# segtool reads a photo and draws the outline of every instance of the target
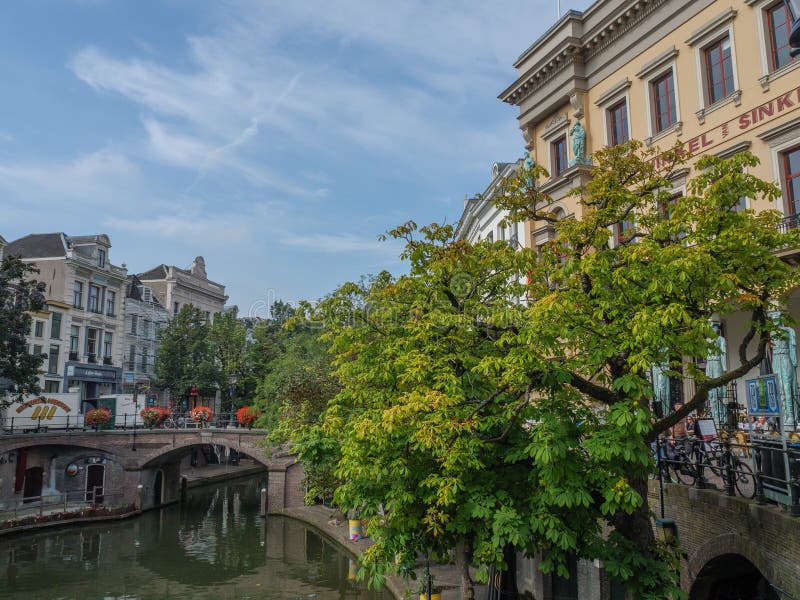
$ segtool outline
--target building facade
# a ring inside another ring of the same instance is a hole
[[[29,235],[9,243],[5,250],[6,254],[20,256],[24,262],[34,264],[39,271],[35,277],[46,285],[44,310],[34,313],[29,339],[31,352],[45,355],[40,381],[41,389],[47,393],[66,392],[73,388],[79,389],[81,401],[92,405],[100,395],[118,392],[122,383],[121,370],[126,270],[110,263],[110,240],[105,234],[85,236],[69,236],[63,233]]]
[[[145,285],[135,276],[128,276],[126,283],[124,337],[122,366],[123,372],[123,393],[140,393],[149,400],[155,401],[159,396],[158,391],[150,384],[159,345],[158,332],[167,325],[168,313],[158,300],[150,287]]]
[[[796,228],[800,215],[800,60],[790,58],[788,40],[791,23],[786,5],[777,0],[695,0],[598,0],[583,12],[569,11],[516,60],[517,79],[500,94],[500,99],[519,108],[518,122],[531,158],[551,174],[541,187],[552,199],[551,213],[561,218],[581,215],[581,204],[569,191],[587,182],[592,174],[592,152],[636,138],[650,147],[668,148],[678,143],[694,157],[711,154],[726,158],[747,149],[761,161],[750,173],[779,185],[783,194],[774,201],[742,198],[737,209],[776,209],[784,215],[781,228]],[[520,587],[537,598],[624,599],[624,592],[608,578],[599,564],[575,561],[570,580],[539,573],[534,560],[520,560]],[[736,348],[745,335],[748,316],[733,314],[721,319],[720,330],[728,348]],[[525,245],[536,248],[554,240],[555,228],[544,222],[525,223]],[[673,195],[685,195],[689,168],[675,171],[670,178]],[[727,393],[729,398],[746,398],[745,380],[760,376],[763,365],[744,376]],[[614,243],[621,243],[635,226],[635,219],[614,226]],[[782,309],[800,321],[800,294],[796,291]],[[727,371],[740,365],[735,352],[728,352]],[[691,389],[670,389],[670,398],[678,400]],[[787,425],[797,428],[796,413]]]
[[[520,233],[522,226],[518,223],[510,223],[504,226],[502,222],[507,216],[507,211],[503,211],[495,207],[492,201],[501,188],[503,181],[513,175],[522,162],[518,161],[513,163],[493,163],[492,168],[490,185],[478,196],[465,199],[463,212],[458,223],[456,234],[459,238],[474,243],[482,240],[497,241],[507,241],[515,248],[519,246],[522,239]]]
[[[176,266],[160,265],[144,273],[137,275],[142,284],[150,288],[155,298],[172,316],[176,315],[184,305],[190,304],[201,311],[208,320],[213,320],[215,315],[224,311],[228,297],[225,293],[225,286],[208,279],[205,267],[205,262],[202,256],[197,256],[189,269],[182,269]]]

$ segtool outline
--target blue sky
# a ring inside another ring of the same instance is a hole
[[[0,101],[0,234],[10,241],[28,233],[58,231],[79,235],[106,232],[112,239],[111,260],[137,273],[162,263],[188,267],[196,255],[204,255],[209,277],[223,284],[243,312],[260,314],[271,299],[319,298],[346,280],[385,269],[401,272],[397,245],[377,242],[378,234],[410,218],[420,223],[459,219],[464,195],[484,190],[492,163],[522,157],[523,141],[516,125],[516,110],[495,98],[516,77],[511,63],[556,19],[556,0],[486,2],[384,2],[307,0],[303,2],[167,0],[28,0],[6,4],[0,27],[0,69],[4,83]],[[562,10],[587,8],[588,1],[562,0]]]

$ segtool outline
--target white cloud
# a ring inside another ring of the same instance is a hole
[[[377,251],[385,249],[385,244],[377,240],[377,237],[372,239],[344,233],[340,234],[333,234],[311,233],[312,234],[284,235],[279,239],[283,245],[301,248],[318,252],[331,253]]]

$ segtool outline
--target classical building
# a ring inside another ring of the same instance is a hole
[[[197,256],[189,269],[184,269],[174,266],[160,265],[146,272],[136,275],[142,284],[150,288],[154,297],[161,305],[167,309],[170,315],[177,315],[183,305],[190,304],[199,310],[211,321],[216,314],[223,312],[228,297],[225,293],[225,286],[209,280],[207,276],[203,257]]]
[[[145,397],[153,400],[158,397],[158,391],[151,384],[152,371],[158,351],[158,331],[167,325],[168,315],[166,308],[158,301],[151,287],[143,284],[136,275],[127,277],[125,299],[125,322],[124,327],[125,335],[123,349],[123,392],[133,393],[135,389]]]
[[[552,212],[561,217],[580,216],[581,206],[568,191],[590,180],[593,151],[634,138],[665,149],[678,142],[695,157],[710,153],[725,158],[747,149],[760,159],[760,165],[749,170],[756,176],[779,184],[783,193],[775,202],[742,198],[738,209],[776,209],[784,215],[783,228],[797,227],[800,210],[800,61],[790,57],[788,42],[791,20],[786,6],[778,0],[694,0],[598,0],[583,12],[568,11],[516,60],[517,79],[500,94],[500,99],[519,108],[518,122],[531,158],[551,173],[542,189],[553,199]],[[520,587],[537,598],[623,599],[624,594],[596,564],[575,562],[570,580],[541,575],[530,560],[520,564]],[[719,328],[729,348],[736,348],[746,332],[747,316],[734,314],[723,318]],[[554,228],[543,221],[525,224],[525,245],[535,248],[554,239]],[[757,367],[726,392],[728,398],[747,398],[746,381],[760,375]],[[677,196],[685,193],[689,168],[673,173],[671,191]],[[800,295],[796,291],[783,309],[800,321]],[[636,220],[614,226],[615,244],[625,239]],[[739,366],[736,352],[729,352],[726,370]],[[669,388],[670,399],[677,400],[688,390]],[[786,416],[787,425],[796,426],[796,416]],[[786,379],[796,381],[796,364]]]
[[[519,245],[522,238],[520,234],[522,227],[519,223],[512,223],[504,226],[500,224],[508,214],[492,205],[492,201],[500,189],[503,180],[513,175],[522,162],[518,161],[513,163],[493,163],[490,183],[483,193],[478,196],[465,199],[463,212],[458,223],[456,234],[459,238],[473,243],[481,240],[498,241],[507,241],[515,247]]]
[[[9,243],[5,249],[6,254],[20,256],[24,262],[33,264],[40,270],[35,279],[46,283],[44,310],[33,314],[32,328],[29,337],[31,352],[45,354],[40,383],[43,391],[50,393],[66,392],[71,388],[79,388],[82,401],[91,403],[101,395],[119,391],[121,384],[121,368],[124,315],[123,299],[126,270],[110,263],[111,244],[107,235],[69,236],[63,233],[31,234]]]

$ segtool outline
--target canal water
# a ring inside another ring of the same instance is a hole
[[[187,503],[149,512],[129,520],[64,529],[0,539],[0,600],[271,600],[328,599],[388,600],[393,596],[385,591],[372,591],[352,580],[352,560],[333,543],[296,521],[280,517],[259,518],[259,493],[264,478],[254,477],[191,490]]]

